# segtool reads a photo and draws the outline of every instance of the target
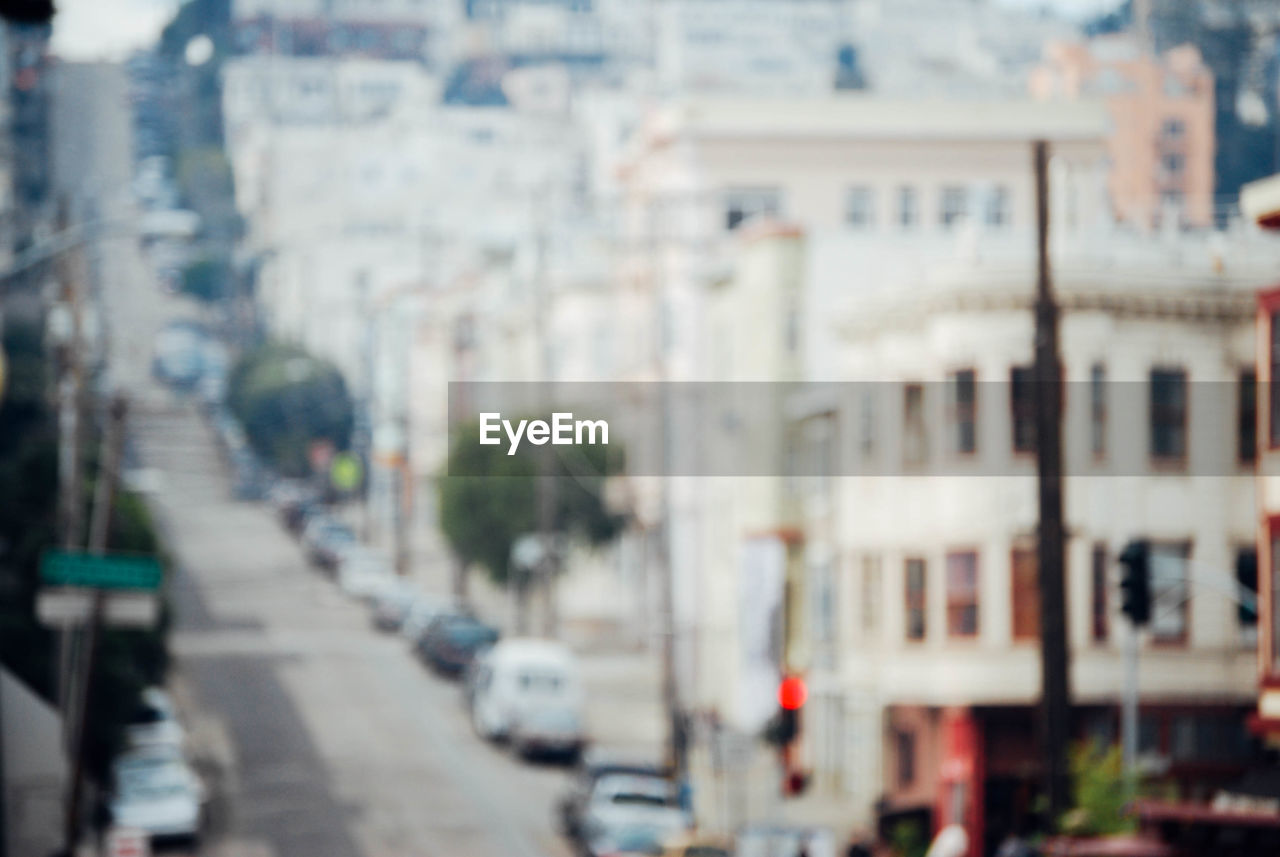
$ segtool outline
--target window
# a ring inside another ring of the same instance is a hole
[[[1186,543],[1174,544],[1157,544],[1152,545],[1150,557],[1151,595],[1152,601],[1150,627],[1153,641],[1159,643],[1183,643],[1187,642],[1190,592],[1187,577],[1190,552],[1190,545]]]
[[[1157,369],[1151,370],[1149,387],[1150,401],[1150,451],[1153,459],[1168,461],[1180,461],[1185,459],[1187,451],[1187,379],[1185,371],[1178,369]]]
[[[1256,459],[1257,403],[1257,377],[1255,369],[1247,368],[1240,371],[1239,380],[1237,425],[1238,429],[1238,459],[1242,464],[1251,465]]]
[[[956,186],[946,186],[942,188],[939,215],[942,226],[950,227],[956,224],[968,215],[968,192],[964,187]]]
[[[918,197],[916,189],[910,186],[902,186],[898,188],[897,197],[898,204],[897,209],[897,221],[899,226],[905,229],[915,227],[919,220]]]
[[[725,228],[732,231],[749,219],[761,216],[776,217],[781,214],[781,194],[777,189],[767,188],[738,188],[728,190],[725,195]]]
[[[836,618],[835,613],[836,599],[834,573],[831,561],[826,561],[815,567],[813,573],[816,584],[813,588],[813,635],[815,642],[816,657],[819,665],[829,668],[835,666]]]
[[[856,186],[849,189],[846,200],[846,223],[852,227],[865,229],[874,226],[874,215],[875,199],[873,189],[867,186]]]
[[[861,593],[861,617],[863,630],[869,637],[877,631],[880,612],[881,576],[880,556],[867,554],[862,557]]]
[[[1247,593],[1253,597],[1253,612],[1243,605],[1237,607],[1237,620],[1242,644],[1250,648],[1257,647],[1257,609],[1258,579],[1257,554],[1256,547],[1250,545],[1238,548],[1235,569],[1235,576],[1238,593],[1243,594]]]
[[[1105,642],[1108,638],[1108,552],[1105,544],[1099,543],[1094,545],[1091,556],[1091,639],[1096,643]]]
[[[904,432],[903,436],[904,452],[904,465],[918,465],[924,463],[927,457],[927,443],[924,407],[924,386],[918,383],[911,383],[904,386]]]
[[[1090,370],[1090,449],[1095,458],[1103,458],[1106,453],[1107,407],[1106,384],[1106,367],[1101,364],[1094,364]]]
[[[1010,391],[1012,446],[1014,453],[1023,453],[1034,452],[1036,447],[1035,438],[1036,434],[1034,398],[1034,368],[1029,366],[1014,366],[1010,372]]]
[[[1280,446],[1280,311],[1270,312],[1270,335],[1269,350],[1270,378],[1268,386],[1269,424],[1268,430],[1269,446],[1274,447]]]
[[[870,389],[864,389],[861,395],[859,418],[859,447],[863,458],[870,459],[875,453],[876,438],[875,423],[875,393]]]
[[[951,435],[954,453],[962,455],[973,454],[976,450],[976,396],[975,369],[963,369],[950,373],[948,381],[948,408],[952,430]]]
[[[1161,165],[1165,177],[1171,179],[1180,179],[1183,173],[1185,160],[1183,155],[1179,153],[1165,153],[1161,159]]]
[[[1161,132],[1162,138],[1167,141],[1175,141],[1183,139],[1185,132],[1185,123],[1179,119],[1170,118],[1163,121]]]
[[[950,552],[947,556],[946,598],[947,608],[947,634],[952,637],[975,637],[978,630],[978,602],[977,553],[973,551]]]
[[[927,609],[926,564],[923,558],[908,558],[905,562],[905,608],[906,624],[905,635],[908,640],[917,641],[925,639],[927,631]]]
[[[895,735],[895,751],[897,766],[897,778],[899,787],[908,787],[915,781],[916,763],[916,750],[915,733],[908,731],[897,731]]]
[[[1040,635],[1040,611],[1038,569],[1038,556],[1035,546],[1019,546],[1014,548],[1011,555],[1012,615],[1012,634],[1015,641],[1038,640]]]
[[[989,190],[985,200],[984,211],[984,221],[987,226],[998,227],[1007,225],[1009,221],[1009,192],[1004,186],[995,186]]]

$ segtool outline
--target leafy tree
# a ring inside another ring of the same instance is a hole
[[[1074,746],[1071,753],[1070,766],[1073,783],[1073,808],[1061,819],[1060,826],[1063,831],[1074,835],[1106,835],[1130,832],[1135,829],[1134,819],[1128,813],[1128,804],[1136,793],[1136,779],[1124,771],[1122,752],[1118,745],[1107,746],[1099,742],[1087,741]]]
[[[504,447],[477,444],[478,426],[474,423],[454,433],[445,476],[439,481],[441,527],[454,552],[466,563],[481,564],[496,583],[522,585],[522,581],[514,579],[509,561],[512,546],[518,537],[538,530],[538,494],[539,454],[508,456]],[[535,448],[553,450],[552,474],[555,479],[554,531],[593,544],[604,544],[619,534],[625,519],[606,510],[603,498],[604,479],[620,471],[621,459],[617,447],[583,445],[561,450],[554,447]]]
[[[245,354],[234,366],[228,379],[228,404],[243,426],[250,442],[257,453],[287,476],[303,476],[309,474],[308,452],[313,441],[326,440],[339,450],[348,448],[354,420],[353,405],[341,373],[331,364],[313,357],[299,347],[279,343],[264,345]]]

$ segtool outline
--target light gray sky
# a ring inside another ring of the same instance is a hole
[[[72,60],[121,59],[129,53],[154,41],[182,0],[58,0],[59,11],[54,22],[53,50],[62,58]],[[998,0],[1009,5],[1028,7],[1050,6],[1068,15],[1077,17],[1116,7],[1121,0]]]

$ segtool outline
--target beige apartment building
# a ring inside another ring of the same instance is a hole
[[[1182,227],[1206,227],[1214,220],[1214,91],[1212,74],[1194,45],[1183,45],[1155,57],[1130,36],[1123,34],[1096,38],[1085,42],[1051,42],[1046,46],[1044,61],[1030,76],[1029,90],[1037,99],[1069,101],[1084,97],[1103,99],[1110,119],[1107,141],[1109,165],[1108,186],[1116,220],[1152,227],[1171,217]]]

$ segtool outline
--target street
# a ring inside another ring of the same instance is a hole
[[[308,569],[298,548],[262,507],[233,503],[212,440],[193,408],[180,405],[134,413],[133,430],[143,460],[162,474],[162,488],[152,504],[180,569],[173,583],[177,696],[188,712],[195,753],[216,789],[208,844],[201,853],[267,855],[547,855],[568,853],[553,827],[553,803],[567,776],[560,769],[525,766],[474,737],[454,687],[428,675],[401,639],[376,635],[362,607],[345,600],[331,583]]]
[[[107,315],[110,381],[131,396],[130,433],[137,464],[158,474],[150,505],[175,560],[170,595],[174,610],[172,688],[187,721],[191,748],[211,793],[207,831],[198,853],[250,857],[397,857],[459,854],[500,857],[566,854],[567,846],[554,829],[553,803],[568,777],[560,768],[524,765],[474,736],[454,686],[430,676],[399,637],[381,637],[371,628],[364,608],[341,597],[334,584],[307,567],[301,551],[262,505],[235,503],[212,437],[194,404],[176,400],[149,377],[150,346],[156,331],[172,319],[196,314],[190,302],[160,292],[134,237],[104,238],[92,248]],[[55,117],[61,184],[106,219],[132,214],[127,188],[130,146],[124,99],[124,72],[115,65],[72,66],[62,69]],[[94,122],[81,121],[93,105]]]

